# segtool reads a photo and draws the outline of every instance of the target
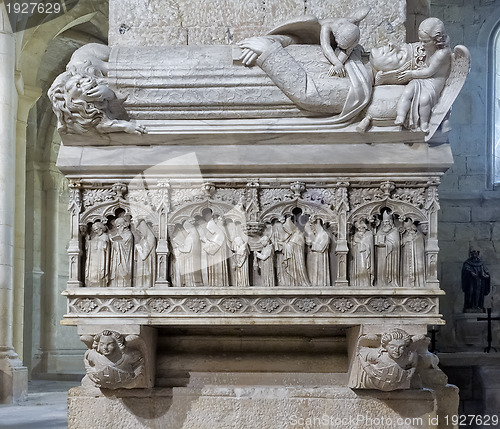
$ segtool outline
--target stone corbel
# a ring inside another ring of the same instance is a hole
[[[427,331],[427,325],[406,325],[402,326],[372,325],[362,325],[350,329],[348,334],[349,360],[349,387],[356,389],[372,389],[386,391],[426,387],[433,388],[446,385],[447,379],[437,366],[438,358],[428,351],[429,340],[425,335]]]
[[[88,347],[84,359],[86,374],[82,381],[82,387],[106,389],[113,389],[153,388],[154,384],[155,371],[156,339],[157,334],[156,329],[150,327],[135,325],[79,325],[78,330],[80,338]]]

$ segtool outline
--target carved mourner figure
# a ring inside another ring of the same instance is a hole
[[[275,287],[274,258],[274,248],[272,243],[270,239],[266,234],[261,238],[260,242],[262,246],[261,250],[255,252],[255,260],[257,263],[260,275],[262,286],[267,287]]]
[[[479,257],[480,252],[477,250],[471,250],[468,259],[464,262],[462,270],[462,289],[464,293],[464,312],[484,312],[484,297],[490,293],[490,276]]]
[[[175,286],[188,287],[202,286],[203,282],[201,272],[201,244],[198,232],[194,224],[194,220],[188,219],[183,224],[183,230],[179,230],[177,234],[172,239],[173,250],[175,259],[174,263],[175,267],[175,278],[174,282]]]
[[[309,280],[313,286],[330,286],[330,274],[329,253],[330,237],[324,228],[319,217],[314,224],[307,223],[306,225],[307,243],[310,248],[307,257],[307,268]]]
[[[250,286],[249,275],[249,248],[247,243],[242,237],[238,236],[234,238],[232,246],[233,256],[232,254],[234,275],[233,281],[234,285],[238,287],[246,287]]]
[[[399,287],[400,263],[400,237],[398,229],[394,225],[393,216],[385,210],[382,217],[382,222],[375,237],[376,255],[376,285],[380,287]]]
[[[137,350],[131,349],[127,346],[125,338],[116,331],[105,330],[95,336],[92,344],[92,348],[86,351],[84,358],[84,362],[86,370],[86,377],[82,381],[82,385],[86,385],[89,380],[95,387],[115,389],[120,388],[133,388],[142,382],[144,371],[144,359],[141,353]]]
[[[402,287],[425,287],[425,269],[424,260],[425,256],[424,247],[424,236],[413,222],[409,221],[405,223],[405,229],[401,239],[402,255]]]
[[[376,389],[384,391],[390,391],[400,389],[406,389],[410,388],[411,381],[417,366],[418,357],[417,353],[411,350],[412,339],[410,335],[401,329],[395,328],[383,334],[380,340],[380,346],[376,348],[370,347],[360,347],[358,353],[359,360],[361,365],[361,372],[358,383],[357,388]]]
[[[154,286],[156,267],[156,239],[150,228],[144,220],[141,220],[137,226],[136,230],[139,236],[139,241],[135,245],[135,258],[134,285],[137,287],[148,288]]]
[[[284,280],[284,286],[297,287],[306,286],[310,286],[305,261],[305,241],[303,233],[299,229],[293,222],[291,217],[287,217],[283,225],[283,230],[286,235],[286,237],[283,242],[283,265],[282,269]]]
[[[86,237],[85,245],[86,249],[85,280],[85,285],[88,287],[105,287],[108,285],[110,264],[110,246],[109,237],[106,231],[106,226],[101,222],[95,222],[91,228],[92,233]]]
[[[364,288],[373,286],[374,256],[374,250],[373,233],[368,227],[365,221],[361,220],[356,222],[355,223],[355,232],[352,237],[351,243],[350,262],[350,285],[354,287]]]
[[[112,244],[111,253],[110,282],[110,287],[132,287],[133,253],[133,236],[130,230],[130,226],[129,221],[122,217],[118,217],[114,222],[116,230],[114,234],[110,236]]]
[[[200,228],[199,230],[202,247],[206,257],[206,268],[208,280],[208,286],[217,287],[222,287],[229,286],[228,266],[227,255],[227,240],[225,232],[216,220],[213,218],[206,223],[206,228]]]

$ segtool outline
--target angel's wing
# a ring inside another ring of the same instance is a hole
[[[81,335],[80,338],[81,341],[84,342],[88,349],[92,349],[94,338],[92,335]]]
[[[464,84],[466,78],[470,69],[470,52],[465,46],[457,45],[454,49],[452,56],[452,63],[450,73],[438,102],[433,109],[429,127],[429,132],[425,140],[429,141],[432,137],[445,118]]]
[[[380,335],[372,334],[363,334],[365,335],[361,335],[358,339],[357,345],[359,350],[360,347],[366,347],[375,348],[380,346],[380,339],[381,339]]]
[[[290,20],[276,27],[266,34],[271,35],[287,35],[293,37],[298,44],[319,44],[320,39],[321,25],[316,17],[312,15],[305,15],[300,17]]]
[[[360,25],[358,24],[367,16],[371,9],[369,6],[365,6],[367,7],[361,7],[355,10],[351,16],[346,17],[346,19],[356,25]]]

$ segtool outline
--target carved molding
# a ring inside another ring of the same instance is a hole
[[[401,297],[381,296],[352,296],[339,294],[334,296],[298,295],[284,295],[274,294],[266,296],[261,293],[252,296],[237,294],[226,296],[216,296],[204,294],[200,289],[199,293],[181,297],[160,295],[143,297],[133,296],[105,296],[101,293],[91,297],[71,295],[68,299],[68,316],[91,317],[99,316],[152,317],[187,317],[203,314],[207,316],[225,316],[258,317],[272,315],[287,317],[297,315],[321,317],[349,316],[367,318],[384,316],[395,317],[407,316],[428,318],[430,316],[434,317],[438,315],[438,301],[436,296],[405,296]]]

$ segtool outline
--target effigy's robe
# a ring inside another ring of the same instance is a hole
[[[238,58],[242,52],[238,47],[222,46],[182,46],[131,48],[112,48],[109,60],[108,81],[119,97],[126,98],[123,105],[130,117],[137,120],[214,119],[234,119],[330,116],[342,113],[351,85],[350,79],[327,76],[331,65],[321,52],[320,46],[310,45],[292,45],[286,48],[281,48],[267,57],[267,63],[275,59],[272,67],[277,79],[288,80],[282,85],[296,87],[298,96],[303,97],[306,104],[308,97],[321,100],[320,112],[302,109],[297,104],[287,97],[280,87],[259,67],[244,67]]]

